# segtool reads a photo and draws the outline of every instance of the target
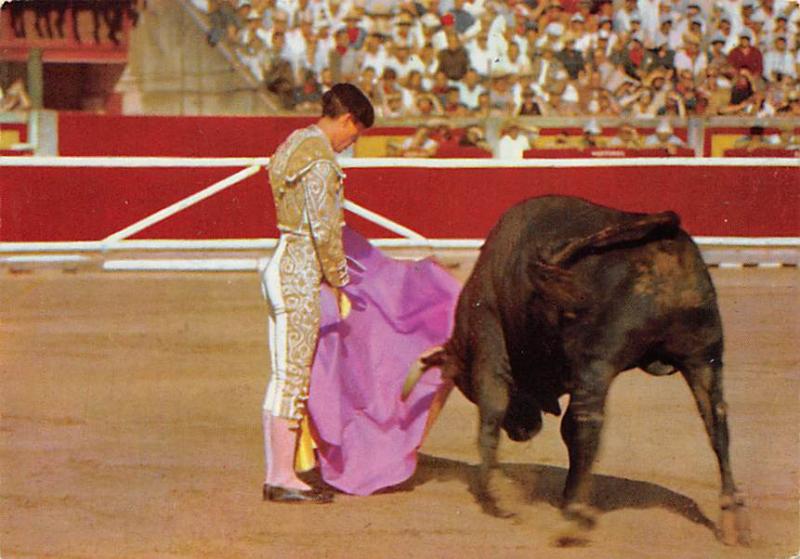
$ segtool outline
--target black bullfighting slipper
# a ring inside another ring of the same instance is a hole
[[[333,502],[333,493],[315,489],[305,490],[266,485],[263,486],[263,500],[280,503],[301,504],[305,503],[312,504],[327,504]]]

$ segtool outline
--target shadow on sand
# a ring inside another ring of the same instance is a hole
[[[713,532],[716,525],[701,512],[696,502],[690,498],[656,484],[604,475],[592,474],[593,494],[592,505],[603,512],[625,509],[639,509],[662,508],[680,515],[692,522],[706,527]],[[500,463],[499,468],[503,474],[518,484],[522,489],[528,503],[545,502],[557,508],[561,506],[563,489],[567,474],[567,468],[545,465]],[[463,462],[419,453],[415,475],[395,490],[409,490],[433,480],[442,481],[458,480],[466,484],[472,494],[476,495],[478,467]]]

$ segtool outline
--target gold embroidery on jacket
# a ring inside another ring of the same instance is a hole
[[[344,286],[349,280],[340,229],[344,226],[343,205],[342,173],[329,142],[318,127],[312,126],[293,133],[278,149],[271,159],[269,172],[279,230],[285,235],[287,244],[280,261],[280,280],[286,315],[287,356],[286,371],[273,372],[277,401],[272,404],[272,414],[296,420],[302,419],[308,394],[311,364],[315,352],[320,321],[319,286],[323,279],[333,286]]]

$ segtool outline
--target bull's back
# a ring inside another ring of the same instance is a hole
[[[524,241],[543,247],[554,247],[564,244],[572,239],[585,237],[627,218],[644,215],[627,212],[599,205],[580,198],[565,196],[550,195],[525,200],[507,210],[490,233],[486,243],[505,243],[507,237],[519,235]]]
[[[484,297],[491,294],[500,295],[507,289],[510,301],[516,301],[535,285],[530,280],[531,263],[542,262],[560,266],[588,252],[603,252],[618,248],[612,238],[610,244],[606,238],[602,247],[581,244],[604,231],[614,231],[650,218],[648,214],[626,212],[592,203],[580,198],[553,195],[528,199],[514,206],[505,212],[488,236],[475,267],[472,277],[468,280],[465,290],[477,290]],[[624,244],[628,246],[637,246],[674,232],[676,226],[647,235],[648,239],[627,240]]]
[[[643,243],[629,246],[610,247],[602,252],[585,256],[574,263],[571,267],[577,286],[590,295],[579,322],[563,331],[566,351],[582,351],[587,347],[609,352],[609,360],[615,362],[620,370],[640,365],[650,359],[657,358],[677,365],[681,360],[708,351],[721,352],[722,332],[715,291],[708,270],[696,245],[684,231],[678,230],[663,238],[651,239]]]
[[[652,339],[656,345],[667,343],[671,337],[679,340],[685,333],[685,324],[708,330],[707,338],[717,337],[720,329],[714,289],[698,248],[687,234],[676,225],[653,230],[642,237],[589,248],[563,264],[575,284],[575,292],[583,295],[582,307],[577,314],[563,307],[561,315],[579,322],[577,346],[620,345],[627,339],[640,340],[644,346]],[[561,331],[556,314],[543,315],[535,302],[546,282],[531,281],[531,262],[549,260],[603,230],[648,219],[648,214],[624,212],[572,197],[547,196],[527,200],[509,209],[491,232],[463,292],[462,310],[466,315],[488,311],[497,313],[517,339],[511,344],[528,346],[532,331],[570,337],[570,328]],[[551,345],[562,345],[557,339],[542,340]],[[642,349],[634,344],[629,349],[631,355]],[[569,340],[562,340],[568,352]],[[474,306],[479,300],[485,307]]]

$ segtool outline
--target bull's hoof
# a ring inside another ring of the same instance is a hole
[[[735,512],[731,510],[723,510],[721,513],[716,535],[719,540],[726,545],[731,546],[737,545],[738,541],[736,526]]]
[[[580,503],[571,503],[562,508],[562,514],[564,518],[573,523],[584,530],[589,530],[595,527],[597,520],[597,511],[592,507],[588,505]]]
[[[739,545],[749,547],[751,544],[751,534],[749,514],[746,507],[743,504],[736,509],[736,522],[737,536]]]
[[[591,542],[589,535],[590,529],[579,523],[571,520],[566,520],[561,528],[557,529],[551,540],[551,545],[558,547],[587,547]]]
[[[489,515],[497,518],[506,519],[512,518],[516,516],[516,514],[501,507],[497,503],[492,497],[487,499],[480,499],[480,502],[483,512]]]
[[[719,523],[716,534],[719,540],[726,545],[731,546],[740,545],[745,546],[749,546],[751,542],[750,523],[748,513],[744,503],[744,499],[740,495],[733,498],[727,497],[723,497],[722,507]]]
[[[562,515],[566,521],[564,526],[555,532],[557,533],[552,540],[553,545],[559,547],[584,547],[590,544],[589,532],[596,526],[598,513],[593,507],[583,503],[569,503],[562,510]]]

